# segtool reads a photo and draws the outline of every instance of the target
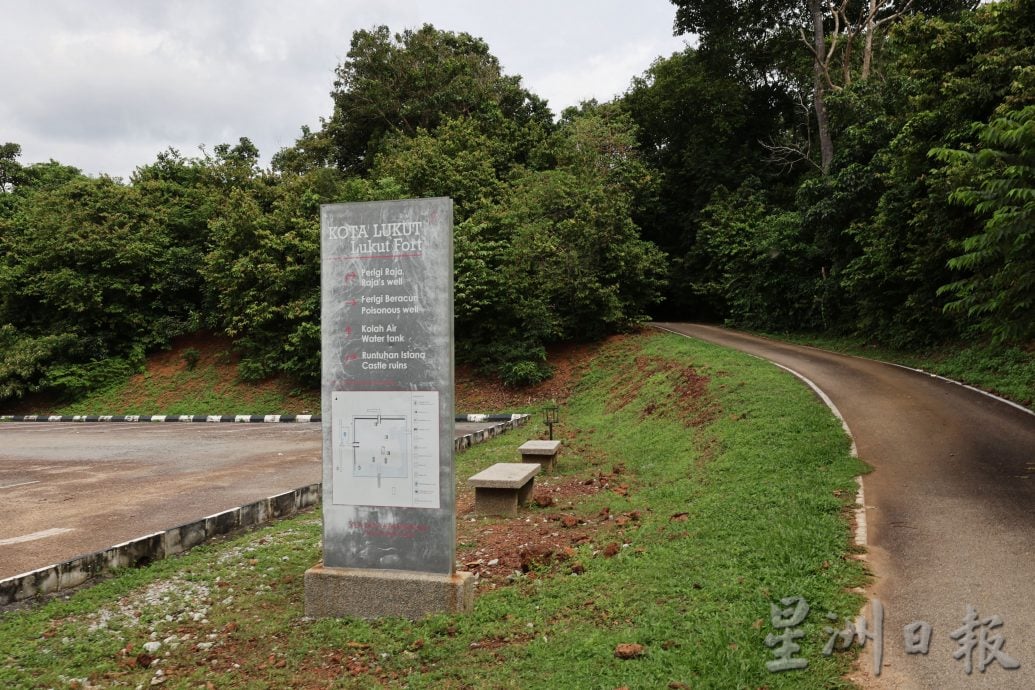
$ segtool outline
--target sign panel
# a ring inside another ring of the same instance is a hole
[[[453,450],[453,318],[452,203],[448,198],[325,205],[321,209],[322,358],[324,562],[327,567],[391,569],[439,573],[453,573],[455,545]]]

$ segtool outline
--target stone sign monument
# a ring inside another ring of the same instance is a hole
[[[385,615],[418,617],[426,613],[470,610],[474,585],[469,573],[455,573],[455,508],[453,458],[454,405],[452,203],[448,198],[415,200],[324,205],[321,210],[323,489],[323,563],[307,571],[305,579],[306,615],[375,617]]]

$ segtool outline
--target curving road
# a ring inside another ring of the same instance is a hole
[[[856,441],[859,456],[875,470],[864,477],[869,562],[877,577],[869,594],[884,603],[883,666],[879,679],[871,671],[872,656],[865,658],[858,682],[874,688],[1035,688],[1035,415],[951,382],[889,364],[766,339],[717,327],[659,322],[659,328],[756,355],[789,368],[812,380],[839,408]],[[978,643],[972,652],[972,674],[965,674],[965,657],[952,658],[963,647],[949,636],[964,626],[968,604],[975,608],[979,619],[974,629]],[[906,655],[903,627],[919,620],[931,624],[929,653]],[[1021,664],[1017,670],[1005,670],[1003,653]],[[981,624],[997,614],[1002,626]],[[998,636],[1005,642],[997,649],[993,643]],[[978,667],[982,660],[989,661],[983,673]]]

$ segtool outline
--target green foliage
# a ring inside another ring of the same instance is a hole
[[[0,399],[18,398],[38,389],[40,381],[54,360],[58,358],[74,344],[76,338],[70,334],[53,334],[36,337],[27,336],[18,332],[12,324],[0,324],[0,349],[3,353],[0,363]]]
[[[614,331],[627,329],[646,318],[647,311],[660,300],[664,279],[664,256],[654,245],[641,239],[631,216],[636,193],[652,181],[635,148],[635,129],[628,116],[616,108],[590,104],[566,114],[559,130],[537,151],[537,158],[552,169],[518,171],[502,191],[500,203],[484,207],[456,229],[458,355],[496,367],[509,379],[530,381],[542,375],[543,345],[559,340],[594,339]],[[527,363],[515,370],[512,364]]]
[[[683,224],[683,249],[676,251],[675,270],[685,275],[687,305],[706,315],[716,314],[739,324],[763,328],[809,328],[861,333],[896,347],[924,346],[961,335],[983,315],[985,330],[994,329],[1004,338],[1027,338],[1023,325],[1032,321],[1023,275],[1031,272],[1017,256],[984,254],[977,268],[977,255],[961,258],[977,248],[978,220],[945,202],[956,189],[969,186],[977,190],[986,172],[960,158],[944,166],[927,154],[932,149],[949,149],[972,153],[983,146],[973,124],[1030,105],[1035,88],[1035,39],[1030,0],[1012,0],[946,16],[911,15],[895,27],[881,45],[881,79],[857,80],[826,97],[837,154],[827,176],[797,168],[786,168],[797,193],[786,194],[787,185],[765,180],[751,190],[766,189],[765,199],[759,202],[742,190],[733,202],[722,198]],[[765,248],[776,240],[796,248],[774,263],[765,259]],[[1017,287],[1016,293],[994,283],[993,275]],[[960,291],[972,291],[976,301],[964,302]],[[937,11],[960,10],[952,2]],[[954,269],[975,272],[962,278]],[[954,294],[955,306],[945,309]]]
[[[347,59],[337,68],[332,96],[335,104],[334,113],[325,124],[325,131],[333,146],[332,156],[340,169],[360,172],[369,168],[388,134],[398,132],[406,136],[416,136],[420,130],[432,132],[448,119],[464,117],[508,120],[520,128],[550,129],[550,114],[544,102],[521,87],[520,78],[503,75],[498,61],[490,52],[485,42],[468,34],[440,31],[427,24],[417,30],[407,30],[393,37],[386,26],[354,32]]]
[[[506,386],[519,387],[538,384],[552,376],[552,370],[545,362],[539,363],[527,360],[512,362],[506,362],[499,367],[498,372],[501,380]]]
[[[655,62],[643,76],[635,79],[621,102],[637,123],[640,146],[644,161],[656,170],[657,182],[640,195],[635,212],[636,221],[643,229],[643,234],[674,258],[664,307],[675,319],[690,311],[698,318],[713,318],[719,315],[712,302],[702,301],[695,285],[700,267],[686,260],[688,252],[696,241],[701,212],[717,188],[736,189],[749,177],[758,177],[775,198],[793,177],[779,167],[766,163],[769,153],[759,143],[776,140],[793,128],[794,106],[793,95],[780,85],[747,81],[707,59],[698,50],[691,48]]]
[[[957,298],[945,306],[947,311],[961,313],[974,320],[979,329],[990,334],[998,341],[1035,339],[1035,104],[1016,111],[1009,111],[976,129],[982,147],[976,152],[940,148],[932,152],[939,160],[958,167],[958,174],[970,183],[955,190],[950,197],[954,202],[972,208],[977,215],[987,218],[980,233],[967,237],[962,244],[963,253],[949,261],[950,268],[967,273],[967,277],[944,286],[941,291]]]
[[[193,371],[196,367],[200,359],[200,352],[195,348],[188,348],[182,352],[181,357],[188,371]]]
[[[0,236],[0,318],[27,339],[21,350],[36,353],[36,364],[41,366],[43,353],[59,358],[51,363],[57,368],[35,366],[42,379],[28,383],[28,389],[41,385],[68,391],[80,390],[80,380],[88,386],[105,367],[94,363],[160,344],[185,329],[184,314],[173,304],[165,306],[162,299],[182,279],[183,261],[179,261],[177,244],[142,200],[138,191],[105,178],[95,179],[77,178],[55,187],[39,189],[22,200]],[[15,386],[24,393],[26,382]],[[20,378],[29,370],[22,366]]]
[[[770,205],[763,194],[750,181],[733,194],[719,189],[710,205],[703,210],[693,260],[702,269],[693,287],[703,299],[712,302],[715,309],[726,314],[728,322],[742,327],[764,329],[790,323],[800,328],[822,325],[821,296],[825,276],[818,260],[818,253],[808,238],[803,236],[801,216],[795,211],[781,212]]]
[[[110,357],[85,363],[56,363],[47,368],[46,374],[39,384],[39,389],[48,391],[63,399],[76,399],[93,391],[103,389],[123,381],[141,370],[145,359],[142,349],[136,348],[125,356]]]
[[[468,118],[447,120],[433,134],[421,128],[412,138],[399,134],[388,137],[383,150],[377,157],[371,173],[372,178],[390,178],[396,180],[414,197],[429,197],[448,196],[453,198],[455,218],[458,222],[469,216],[474,210],[498,201],[502,190],[503,182],[497,171],[497,159],[506,160],[506,154],[499,155],[495,151],[501,147],[500,142],[479,131],[476,122]],[[501,160],[500,167],[506,166]]]

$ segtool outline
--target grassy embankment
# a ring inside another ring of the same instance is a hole
[[[45,401],[30,406],[26,413],[67,415],[128,414],[202,415],[217,414],[318,414],[320,405],[319,390],[301,390],[281,379],[257,383],[239,381],[236,362],[227,339],[210,336],[199,335],[179,339],[170,350],[157,353],[149,358],[143,371],[74,402],[49,407]]]
[[[517,519],[473,518],[464,478],[495,461],[514,460],[516,445],[542,428],[528,426],[457,456],[459,557],[482,574],[473,614],[408,621],[307,620],[303,616],[303,571],[319,559],[320,516],[308,514],[118,576],[64,600],[0,616],[0,687],[17,688],[119,683],[131,687],[160,681],[165,687],[392,687],[637,688],[839,688],[852,656],[823,657],[825,612],[854,616],[862,599],[850,589],[865,582],[863,568],[851,555],[848,515],[862,463],[850,457],[848,441],[827,409],[791,375],[753,358],[673,335],[647,334],[608,342],[562,412],[565,446],[558,476],[537,481],[537,503]],[[770,603],[800,594],[813,606],[800,641],[808,669],[781,673],[767,672]],[[643,645],[635,659],[616,658],[619,644]],[[548,542],[564,548],[534,548]]]
[[[795,333],[760,334],[773,338],[878,360],[900,364],[943,376],[987,391],[1035,410],[1035,342],[1027,348],[1016,346],[995,347],[985,344],[949,344],[926,350],[905,351],[872,344],[861,338]]]

